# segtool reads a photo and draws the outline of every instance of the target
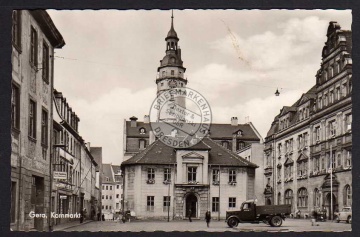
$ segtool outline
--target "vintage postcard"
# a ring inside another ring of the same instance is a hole
[[[352,16],[350,10],[174,10],[13,10],[12,15],[11,144],[11,197],[10,230],[15,231],[115,231],[121,232],[184,231],[231,232],[254,231],[352,231]]]

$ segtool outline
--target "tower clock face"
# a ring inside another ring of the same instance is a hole
[[[177,86],[177,82],[174,80],[170,80],[168,83],[169,87],[173,88]]]

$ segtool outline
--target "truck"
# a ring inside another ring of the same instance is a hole
[[[257,224],[262,222],[269,225],[273,227],[280,227],[284,219],[285,221],[286,216],[290,215],[291,211],[291,204],[281,205],[267,205],[261,206],[256,205],[256,200],[248,200],[243,202],[241,206],[239,211],[226,211],[226,222],[230,228],[236,227],[240,223],[252,223]]]

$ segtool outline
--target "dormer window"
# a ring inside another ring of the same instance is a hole
[[[238,136],[242,136],[243,135],[241,130],[240,129],[237,133]]]
[[[146,132],[145,128],[140,128],[139,130],[140,134],[145,134]]]

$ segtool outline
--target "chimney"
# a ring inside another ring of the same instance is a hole
[[[155,135],[153,131],[149,131],[149,145],[152,144],[155,140]]]
[[[149,115],[145,115],[144,118],[144,123],[148,124],[150,122],[149,117]]]
[[[237,126],[238,124],[238,118],[236,117],[232,117],[231,120],[231,125],[233,126]]]
[[[134,116],[133,116],[130,118],[131,122],[131,127],[137,127],[137,120],[138,118]]]
[[[90,151],[90,142],[86,142],[88,143],[85,143],[88,150]]]

